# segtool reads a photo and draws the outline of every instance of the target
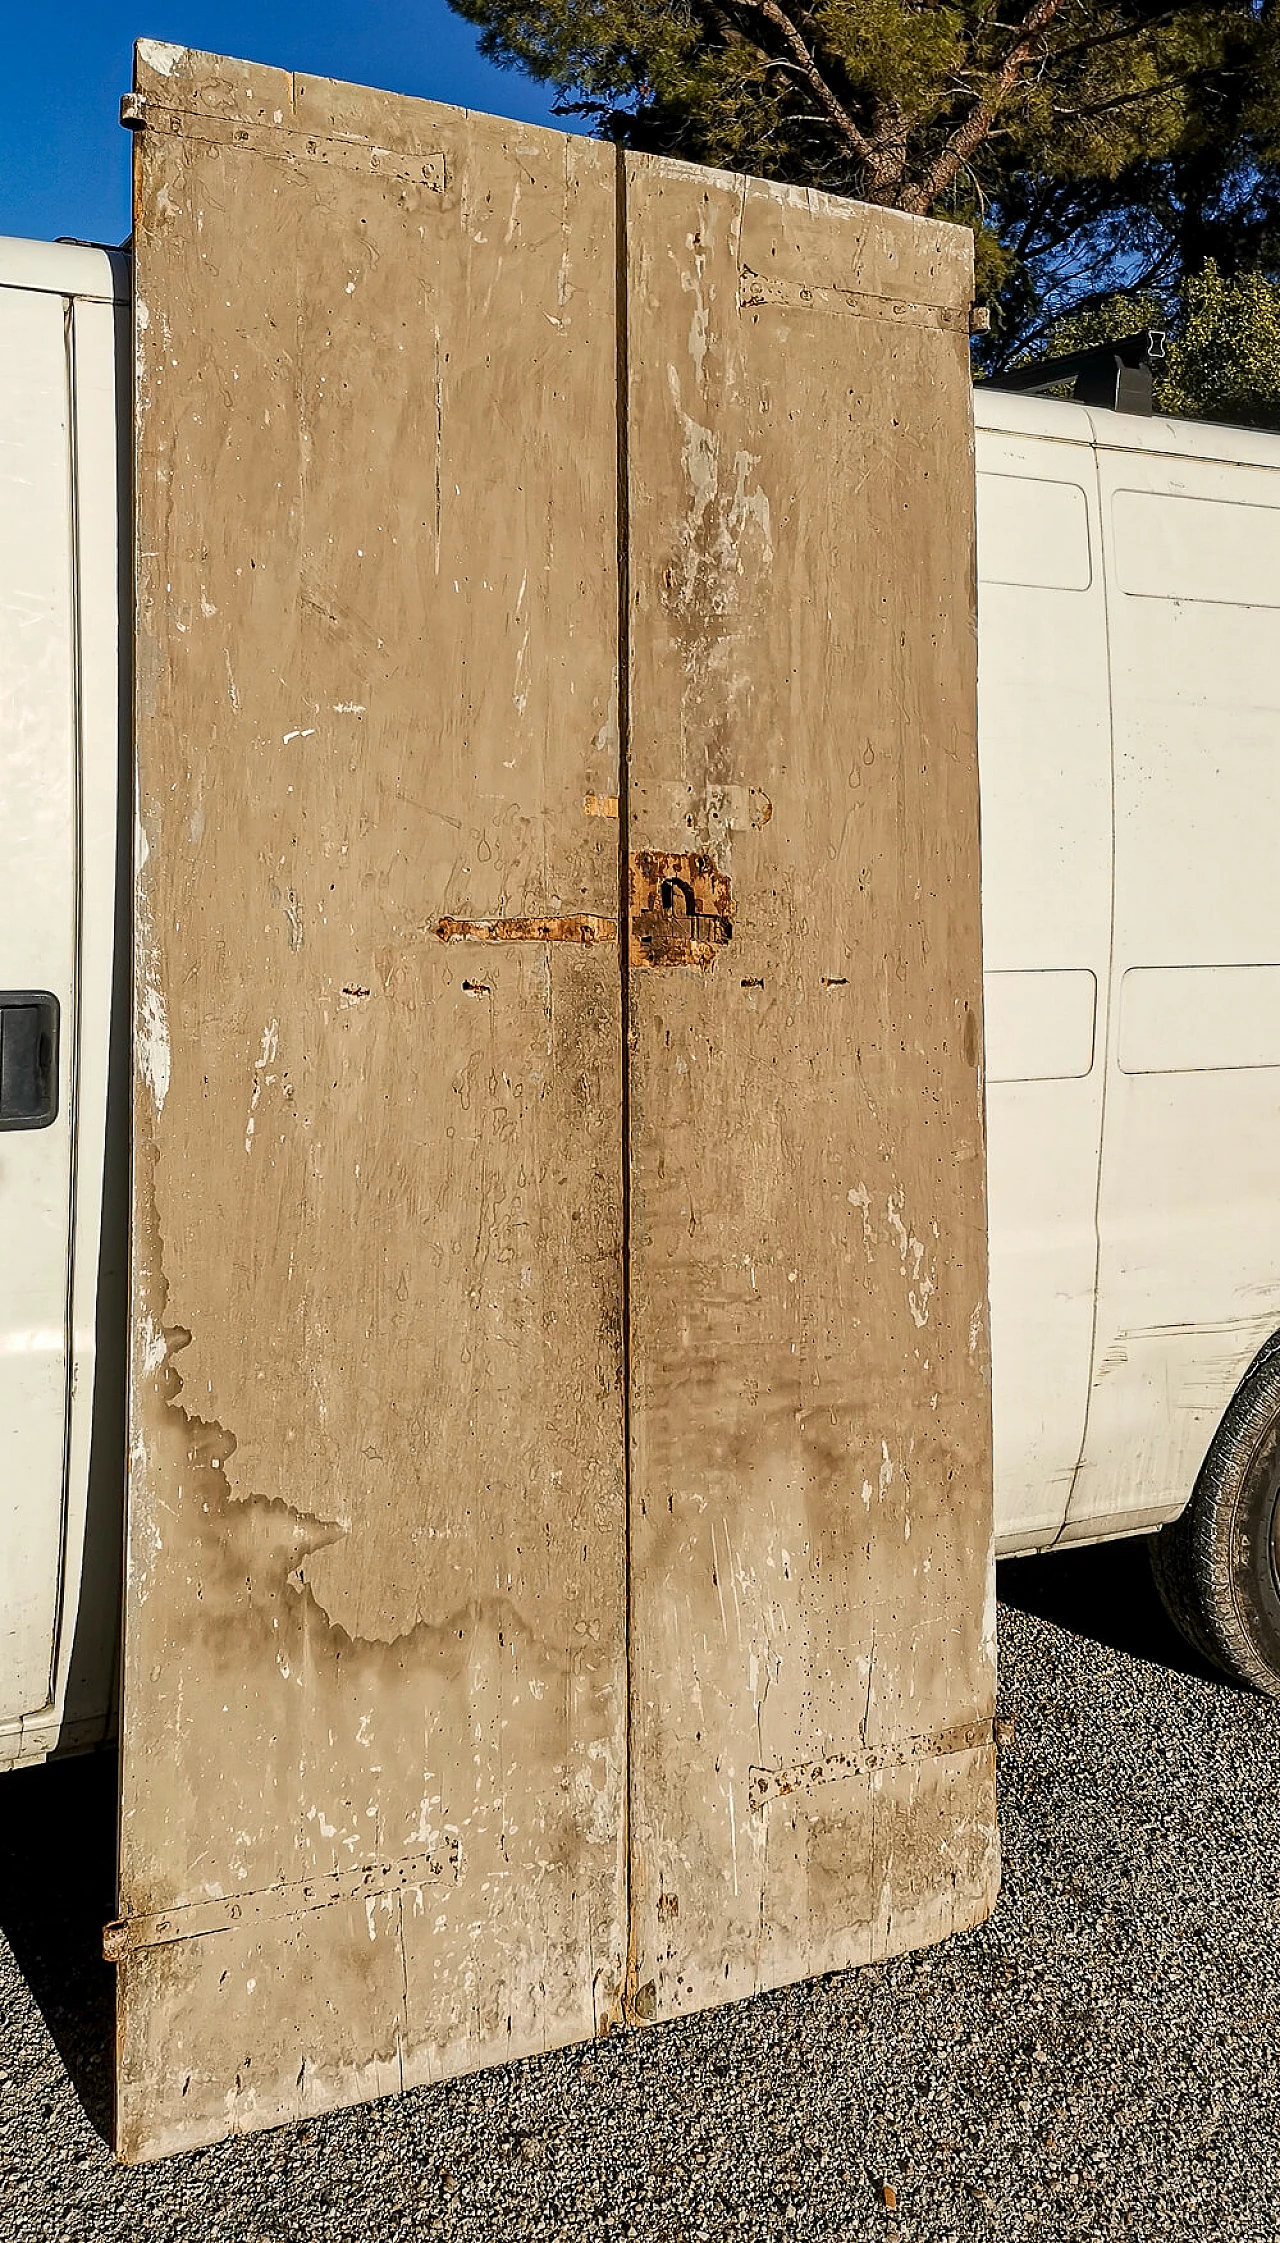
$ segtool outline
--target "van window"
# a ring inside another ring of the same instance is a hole
[[[1127,1074],[1191,1072],[1280,1066],[1280,967],[1269,963],[1191,967],[1131,968],[1124,974],[1121,987],[1119,1066]]]
[[[1093,972],[1084,968],[1040,970],[988,971],[984,976],[986,1078],[990,1083],[1080,1079],[1092,1072],[1098,987]]]
[[[1171,494],[1119,489],[1113,502],[1117,580],[1121,590],[1133,596],[1269,608],[1280,608],[1280,510],[1265,506]]]
[[[977,476],[977,541],[979,581],[1048,589],[1088,590],[1092,577],[1088,513],[1084,490],[1077,484],[988,472]]]

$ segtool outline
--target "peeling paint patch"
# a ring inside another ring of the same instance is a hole
[[[265,1072],[275,1059],[278,1048],[278,1022],[273,1019],[264,1028],[259,1056],[255,1065],[252,1090],[244,1144],[246,1154],[250,1152],[255,1128],[256,1113],[263,1088],[274,1082],[275,1077]]]
[[[162,1115],[171,1080],[171,1052],[167,1016],[163,995],[157,982],[149,977],[143,984],[140,995],[140,1018],[138,1036],[138,1062],[151,1094],[157,1116]]]
[[[907,1228],[901,1213],[905,1195],[900,1191],[897,1195],[891,1194],[887,1202],[887,1218],[900,1252],[902,1275],[909,1276],[908,1303],[909,1310],[916,1327],[922,1330],[928,1321],[930,1299],[937,1287],[934,1265],[925,1266],[926,1244]]]

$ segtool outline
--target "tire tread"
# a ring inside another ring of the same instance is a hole
[[[1265,1658],[1250,1633],[1235,1590],[1232,1556],[1243,1492],[1255,1456],[1280,1414],[1280,1347],[1272,1346],[1257,1360],[1231,1402],[1212,1441],[1186,1511],[1159,1532],[1151,1546],[1150,1559],[1157,1590],[1174,1625],[1195,1650],[1232,1679],[1271,1697],[1280,1698],[1280,1671]]]

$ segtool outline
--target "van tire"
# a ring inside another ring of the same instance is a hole
[[[1280,1347],[1272,1347],[1257,1362],[1234,1397],[1212,1441],[1187,1509],[1152,1540],[1151,1563],[1158,1592],[1175,1626],[1195,1649],[1236,1681],[1280,1699]]]

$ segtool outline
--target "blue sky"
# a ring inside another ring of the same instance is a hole
[[[478,57],[475,32],[440,0],[228,0],[59,0],[41,9],[27,0],[3,0],[0,51],[10,95],[0,142],[0,233],[120,242],[129,231],[129,136],[118,123],[120,97],[132,84],[132,41],[144,36],[478,108],[532,122],[553,122],[550,90],[516,72],[500,71]]]

